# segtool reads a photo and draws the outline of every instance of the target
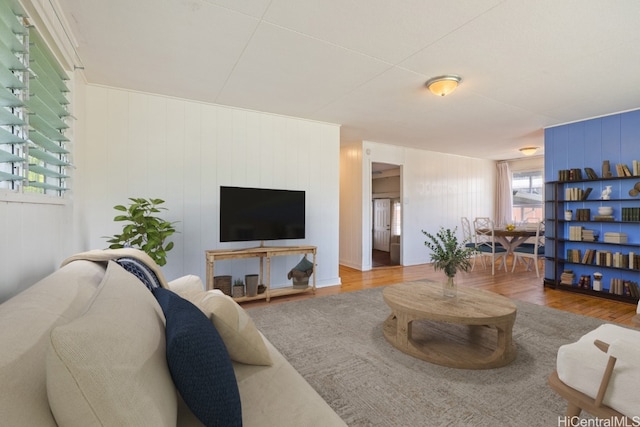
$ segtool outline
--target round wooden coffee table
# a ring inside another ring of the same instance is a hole
[[[494,368],[506,365],[516,358],[516,348],[512,338],[512,330],[516,316],[516,307],[511,300],[495,293],[478,289],[458,287],[456,297],[444,297],[441,283],[417,281],[388,286],[383,291],[383,298],[393,311],[384,323],[384,337],[396,348],[415,357],[437,364],[455,368],[478,369]]]

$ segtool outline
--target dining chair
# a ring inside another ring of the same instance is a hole
[[[500,261],[498,268],[499,270],[502,265],[505,270],[507,269],[506,264],[507,249],[503,247],[500,243],[496,242],[494,234],[494,224],[491,219],[483,217],[479,217],[474,220],[474,228],[476,235],[476,248],[480,253],[483,264],[486,267],[484,263],[484,257],[491,257],[492,276],[495,274],[495,267],[496,259]]]
[[[461,220],[463,236],[466,248],[476,248],[476,240],[474,235],[471,231],[471,227],[469,219],[466,217],[461,217]],[[472,257],[473,261],[471,270],[473,270],[475,266],[476,252]]]
[[[512,272],[514,271],[517,263],[519,262],[524,263],[527,267],[527,271],[531,271],[531,267],[535,267],[536,275],[539,279],[539,260],[543,259],[545,250],[544,221],[538,221],[536,229],[536,234],[533,243],[524,243],[514,248],[513,253],[514,258],[513,261]]]

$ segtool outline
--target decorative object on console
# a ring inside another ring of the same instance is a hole
[[[129,223],[123,226],[122,233],[108,238],[107,242],[111,244],[108,249],[118,249],[128,247],[140,249],[146,253],[160,266],[166,265],[167,252],[173,248],[174,242],[165,243],[166,239],[176,232],[174,226],[175,222],[169,222],[153,215],[167,208],[158,206],[166,202],[160,199],[128,198],[131,202],[128,207],[121,205],[116,205],[113,209],[126,213],[115,216],[113,220],[117,222],[124,221]]]
[[[232,288],[232,293],[231,293],[234,298],[245,296],[245,288],[244,284],[241,279],[236,279]]]
[[[232,276],[228,275],[223,275],[219,276],[215,276],[213,282],[213,289],[220,289],[223,293],[227,295],[231,295],[232,293],[231,289],[232,285]]]
[[[303,289],[308,287],[309,278],[313,272],[314,266],[312,262],[307,259],[305,255],[296,266],[292,268],[289,272],[287,276],[288,279],[292,279],[294,289]]]
[[[458,243],[456,234],[457,226],[453,231],[441,227],[435,236],[423,230],[422,233],[429,239],[423,243],[432,251],[430,255],[430,260],[433,264],[434,270],[443,270],[448,279],[443,286],[443,292],[446,297],[456,297],[456,286],[454,278],[458,270],[467,271],[471,268],[471,263],[470,258],[477,250],[473,247],[466,247],[465,242]]]
[[[248,274],[250,275],[245,275],[246,293],[247,296],[252,297],[257,295],[258,284],[259,276],[258,274]]]

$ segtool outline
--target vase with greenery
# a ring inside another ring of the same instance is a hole
[[[440,230],[434,235],[426,231],[422,230],[422,232],[428,239],[423,243],[431,250],[430,260],[433,264],[434,270],[443,270],[448,279],[443,286],[444,295],[448,297],[455,297],[456,293],[456,284],[454,278],[458,271],[468,271],[471,267],[471,257],[477,250],[472,247],[465,247],[466,241],[459,242],[456,234],[457,226],[453,231],[440,226]]]
[[[167,208],[159,206],[166,202],[161,199],[129,198],[131,202],[129,206],[119,205],[114,206],[114,210],[125,212],[116,216],[113,220],[118,222],[123,221],[128,223],[123,226],[122,233],[108,238],[109,248],[114,249],[129,247],[140,249],[149,255],[158,265],[162,266],[166,264],[167,252],[173,248],[174,242],[166,242],[167,238],[176,232],[173,224],[154,215]]]

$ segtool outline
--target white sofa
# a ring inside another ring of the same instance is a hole
[[[127,426],[203,426],[178,393],[167,360],[164,316],[154,294],[135,277],[114,261],[88,260],[93,257],[76,256],[66,260],[61,268],[21,293],[0,305],[0,424],[8,426]],[[241,402],[241,419],[243,426],[342,426],[346,425],[319,395],[257,330],[244,310],[227,297],[203,291],[200,280],[193,275],[167,283],[161,278],[162,285],[187,297],[211,319],[227,347]],[[245,340],[247,330],[260,338],[260,342]],[[266,353],[247,351],[252,346],[262,346]]]

